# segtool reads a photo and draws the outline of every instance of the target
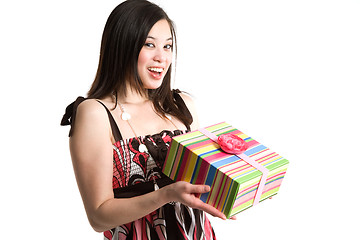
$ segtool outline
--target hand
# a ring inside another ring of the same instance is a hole
[[[193,208],[202,210],[210,214],[215,217],[218,217],[224,220],[227,220],[224,214],[212,206],[203,202],[197,197],[194,195],[205,193],[210,191],[210,187],[206,185],[194,185],[184,181],[180,181],[166,186],[164,189],[166,188],[166,191],[169,202],[174,201],[183,203],[183,204]]]

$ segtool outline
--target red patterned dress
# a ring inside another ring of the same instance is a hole
[[[113,146],[113,188],[115,198],[129,198],[145,194],[154,191],[154,181],[160,188],[174,182],[171,179],[164,175],[161,171],[172,136],[184,133],[180,130],[170,131],[165,130],[158,134],[137,138],[147,147],[148,151],[143,153],[138,151],[139,143],[137,139],[133,138],[124,140],[109,110],[104,106],[107,111],[116,143]],[[169,203],[138,220],[117,227],[104,232],[104,239],[113,240],[149,240],[157,239],[161,240],[170,239],[170,240],[177,239],[185,240],[200,239],[209,240],[216,239],[213,229],[206,215],[203,211],[197,209],[193,209],[180,203]],[[77,105],[85,99],[79,97],[78,100],[68,107],[63,119],[62,125],[73,124]],[[74,119],[66,122],[70,118]],[[185,103],[181,102],[185,107]]]

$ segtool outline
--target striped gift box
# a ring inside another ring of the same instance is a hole
[[[210,192],[200,195],[201,200],[213,206],[224,213],[228,218],[254,205],[259,201],[262,201],[274,195],[278,192],[288,166],[289,162],[279,155],[227,123],[223,122],[212,126],[206,127],[205,130],[217,136],[230,133],[236,135],[246,141],[248,145],[248,149],[241,155],[228,154],[221,149],[217,143],[199,130],[180,135],[173,138],[169,149],[163,169],[163,172],[172,179],[176,181],[186,181],[195,184],[205,184],[211,186]],[[250,160],[261,166],[257,169],[245,161],[245,157]],[[263,174],[259,169],[261,167],[267,171],[261,185],[261,179]],[[257,193],[258,188],[262,189],[262,192]],[[257,201],[254,201],[258,193]],[[240,156],[244,156],[243,160]]]

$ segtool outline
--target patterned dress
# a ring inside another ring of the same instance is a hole
[[[184,133],[180,130],[170,131],[165,130],[157,134],[139,137],[140,142],[146,145],[148,151],[144,152],[138,151],[139,145],[139,141],[135,138],[128,139],[124,140],[109,110],[104,106],[106,108],[114,137],[116,142],[113,146],[113,188],[115,198],[129,198],[145,194],[154,191],[155,182],[160,188],[174,182],[171,179],[164,175],[161,171],[166,155],[172,137]],[[206,215],[202,210],[194,209],[179,203],[169,203],[138,220],[117,227],[104,232],[104,239],[113,240],[149,240],[157,239],[162,240],[169,239],[171,240],[176,239],[187,240],[198,239],[209,240],[216,239],[213,229]],[[80,97],[75,102],[69,105],[62,121],[62,125],[73,125],[76,112],[77,105],[85,99]],[[185,102],[180,103],[186,107]]]

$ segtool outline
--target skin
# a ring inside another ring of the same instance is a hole
[[[138,71],[141,79],[145,88],[150,89],[154,89],[159,88],[161,84],[164,76],[168,69],[172,61],[172,37],[168,23],[166,20],[161,20],[156,23],[150,31],[144,45],[139,54],[138,63]],[[159,74],[154,74],[148,68],[153,67],[159,68],[164,70],[157,76]]]
[[[177,201],[194,208],[203,210],[212,215],[224,219],[224,214],[194,196],[195,194],[208,192],[210,188],[204,185],[195,185],[185,182],[177,182],[150,193],[137,197],[125,199],[114,199],[112,186],[113,168],[113,151],[112,146],[115,141],[112,135],[110,124],[106,111],[96,100],[90,99],[85,101],[78,106],[74,132],[70,140],[70,150],[75,174],[80,192],[89,221],[95,231],[102,232],[120,225],[134,221],[152,212],[171,201]],[[160,87],[162,79],[154,78],[147,68],[155,66],[164,68],[163,77],[171,64],[172,52],[168,45],[172,43],[169,25],[164,19],[155,24],[149,33],[149,37],[139,55],[138,70],[145,87],[149,89]],[[176,127],[168,120],[162,118],[155,112],[151,101],[144,95],[139,94],[128,87],[126,97],[122,96],[119,100],[132,117],[130,121],[138,136],[158,133],[165,129],[172,130],[178,129],[185,130],[185,126],[177,119],[173,117],[172,120]],[[124,139],[135,137],[127,122],[120,119],[121,111],[118,106],[111,112],[118,125]],[[194,118],[192,129],[198,129],[198,121],[193,101],[188,95],[181,94]],[[100,100],[111,110],[114,105],[112,95]]]

